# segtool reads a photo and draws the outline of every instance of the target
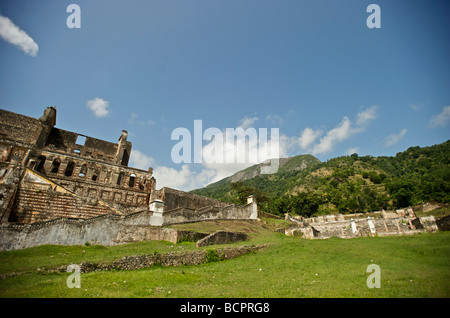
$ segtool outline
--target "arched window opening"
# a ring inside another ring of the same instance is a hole
[[[35,168],[36,171],[41,173],[45,173],[44,166],[45,160],[46,162],[46,157],[44,156],[39,156]]]
[[[124,172],[120,172],[117,180],[117,185],[121,185],[124,175]]]
[[[122,162],[121,160],[121,165],[126,166],[128,166],[129,158],[129,154],[127,150],[125,149],[123,153]]]
[[[84,163],[81,167],[79,174],[79,177],[85,177],[87,173],[87,165],[85,164]]]
[[[135,175],[134,173],[130,175],[129,182],[129,187],[134,187],[136,179],[136,173]]]
[[[95,169],[91,178],[92,181],[97,181],[98,177],[100,173],[100,170],[99,169]]]
[[[141,176],[139,184],[139,188],[140,190],[144,190],[145,180],[143,176]]]
[[[66,168],[65,172],[65,176],[69,177],[72,176],[74,168],[75,168],[75,163],[72,161],[70,161]]]
[[[54,159],[52,163],[52,166],[51,173],[58,173],[59,168],[61,163],[59,159]]]

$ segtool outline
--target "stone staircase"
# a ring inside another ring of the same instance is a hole
[[[36,190],[19,188],[16,194],[12,220],[21,223],[29,223],[40,222],[62,217],[68,218],[85,219],[116,212],[105,204],[101,204],[96,200],[90,200],[87,198],[79,197],[73,194],[65,193],[49,190]]]

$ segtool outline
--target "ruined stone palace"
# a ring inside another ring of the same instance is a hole
[[[250,198],[248,204],[243,206],[235,205],[169,188],[156,189],[156,181],[153,175],[153,169],[144,170],[133,168],[128,166],[132,146],[126,131],[121,131],[117,144],[61,129],[56,127],[57,112],[55,107],[47,107],[39,119],[0,109],[0,250],[4,250],[28,247],[44,244],[83,244],[87,242],[101,244],[111,244],[119,241],[123,234],[138,231],[136,227],[152,225],[159,227],[171,224],[216,219],[257,219],[256,203]],[[164,236],[164,232],[158,231],[157,235]],[[151,235],[151,230],[147,230],[147,236]]]

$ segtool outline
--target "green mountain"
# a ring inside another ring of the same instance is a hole
[[[300,171],[304,170],[311,167],[316,166],[321,163],[320,160],[311,155],[299,155],[294,157],[284,158],[279,158],[279,164],[278,173]],[[230,183],[240,182],[255,178],[261,176],[261,168],[269,163],[260,163],[262,164],[257,164],[240,171],[229,177],[225,178],[221,180],[216,183],[209,185],[210,188],[219,183]]]
[[[353,155],[338,157],[322,162],[310,155],[303,155],[281,159],[278,173],[267,175],[260,173],[261,164],[252,166],[218,182],[191,192],[233,203],[246,204],[246,197],[251,194],[255,195],[261,210],[275,214],[290,213],[308,216],[316,214],[367,212],[371,211],[404,207],[427,201],[433,201],[446,203],[450,202],[450,140],[441,144],[428,147],[412,147],[391,157],[383,156],[378,157]]]

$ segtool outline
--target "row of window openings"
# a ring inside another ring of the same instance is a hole
[[[44,172],[44,164],[46,160],[45,156],[41,156],[38,158],[38,162],[35,168],[35,170],[42,173]],[[67,166],[64,175],[68,177],[72,176],[75,164],[72,160]],[[54,159],[52,163],[51,173],[58,173],[61,162],[58,159]],[[131,173],[128,183],[129,187],[134,187],[136,180],[136,175]],[[78,177],[85,177],[87,174],[87,165],[83,164],[81,168]],[[124,172],[120,172],[117,181],[117,185],[121,185],[124,176]],[[97,181],[98,175],[95,174],[91,177],[92,181]]]

